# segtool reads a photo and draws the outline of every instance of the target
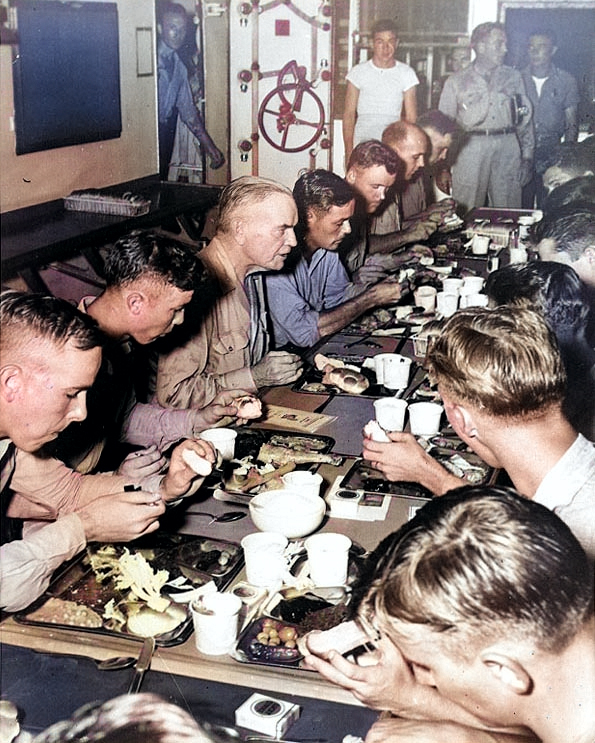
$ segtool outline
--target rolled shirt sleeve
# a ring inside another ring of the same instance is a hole
[[[78,515],[73,513],[63,517],[52,523],[34,522],[24,525],[23,539],[10,542],[0,547],[0,606],[7,611],[17,611],[24,608],[41,595],[48,585],[54,571],[65,561],[73,557],[87,545],[82,523]]]
[[[309,263],[302,257],[292,271],[284,273],[267,275],[266,280],[267,298],[272,322],[275,345],[278,349],[289,342],[300,347],[310,347],[320,339],[318,323],[321,312],[332,309],[345,301],[348,288],[350,284],[347,272],[336,252],[320,249],[314,253]]]

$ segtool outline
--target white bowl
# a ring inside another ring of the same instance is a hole
[[[281,533],[288,538],[296,538],[310,534],[319,526],[324,517],[326,509],[326,503],[321,497],[309,495],[305,493],[290,489],[263,491],[252,498],[249,505],[250,514],[253,522],[259,530]]]

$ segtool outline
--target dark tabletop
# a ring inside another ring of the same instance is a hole
[[[33,734],[60,720],[67,719],[77,709],[88,702],[105,701],[126,692],[135,669],[130,668],[118,671],[99,671],[93,660],[79,656],[42,653],[16,646],[1,644],[0,648],[1,658],[1,696],[16,705],[20,712],[21,728]],[[233,726],[235,710],[257,689],[253,689],[148,670],[144,678],[141,691],[154,693],[186,709],[195,717],[215,724]],[[300,719],[294,723],[284,737],[293,740],[324,740],[330,743],[340,743],[345,735],[364,736],[379,714],[363,707],[331,703],[324,700],[263,692],[269,696],[299,704],[302,708]]]

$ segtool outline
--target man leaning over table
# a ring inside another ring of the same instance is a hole
[[[447,321],[428,356],[429,373],[436,383],[448,418],[456,434],[490,466],[505,470],[518,492],[552,509],[567,523],[591,559],[595,559],[595,446],[571,426],[562,410],[566,392],[566,377],[562,358],[554,335],[538,312],[520,307],[462,309]],[[383,444],[364,438],[363,456],[392,481],[417,481],[438,496],[461,485],[461,479],[450,473],[424,450],[410,433],[388,433],[392,443]]]
[[[297,355],[281,351],[269,351],[270,340],[263,274],[268,271],[280,271],[296,242],[294,227],[297,221],[297,212],[291,190],[271,180],[250,176],[244,176],[232,181],[222,192],[219,204],[216,234],[206,248],[201,251],[201,260],[218,286],[218,294],[199,327],[189,329],[193,334],[179,346],[159,359],[156,392],[159,404],[180,408],[205,405],[211,402],[220,391],[240,388],[253,391],[261,387],[288,384],[298,379],[302,362]]]
[[[457,489],[428,503],[396,532],[385,539],[370,557],[355,608],[357,619],[376,647],[367,666],[357,666],[334,650],[306,658],[307,663],[369,704],[370,683],[376,687],[375,707],[394,710],[398,718],[384,718],[372,726],[365,743],[494,743],[538,741],[542,743],[589,743],[595,739],[595,645],[592,566],[570,529],[551,511],[505,487],[474,486]]]
[[[234,397],[244,394],[242,390],[222,392],[208,407],[177,410],[139,401],[135,387],[145,385],[144,378],[149,375],[138,352],[165,336],[184,321],[185,310],[196,290],[201,269],[194,250],[166,236],[146,231],[134,231],[107,248],[104,258],[105,290],[97,297],[82,298],[79,308],[95,320],[106,337],[101,369],[87,397],[87,416],[84,421],[73,423],[52,445],[52,454],[84,474],[94,471],[119,468],[119,473],[158,479],[165,464],[161,451],[183,438],[192,438],[224,417],[235,415]],[[121,464],[124,455],[133,446],[146,448],[134,452]],[[204,300],[200,287],[198,300]]]
[[[344,236],[350,232],[350,221],[355,207],[355,194],[344,178],[325,170],[306,171],[296,182],[293,192],[298,211],[296,230],[299,252],[294,261],[290,258],[283,270],[266,276],[266,287],[275,344],[278,349],[289,343],[299,347],[310,348],[321,338],[339,331],[364,312],[378,306],[395,303],[401,297],[401,286],[390,278],[364,290],[364,286],[352,284],[337,252]]]
[[[101,363],[101,337],[95,322],[61,299],[6,291],[0,298],[0,458],[2,522],[2,546],[0,552],[0,606],[9,611],[16,611],[25,607],[45,590],[53,572],[61,563],[77,554],[90,541],[129,541],[157,529],[166,503],[176,500],[187,492],[196,476],[183,461],[182,450],[189,448],[213,463],[215,453],[207,442],[186,441],[173,451],[169,468],[153,492],[142,491],[131,478],[104,474],[83,476],[73,471],[57,460],[46,456],[41,450],[72,422],[84,419],[86,412],[86,397]],[[135,486],[133,491],[125,492],[126,485]]]
[[[399,121],[405,132],[414,131],[410,157],[407,164],[402,163],[396,153],[387,145],[377,140],[371,140],[358,144],[352,152],[345,178],[357,194],[355,210],[351,223],[351,233],[342,241],[339,252],[353,282],[365,286],[376,282],[408,261],[418,260],[421,255],[432,255],[430,248],[419,248],[405,249],[410,240],[421,239],[401,232],[398,223],[389,234],[373,234],[374,217],[385,200],[401,169],[412,174],[423,165],[423,157],[428,145],[426,135],[414,125]]]

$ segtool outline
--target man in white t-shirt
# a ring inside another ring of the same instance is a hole
[[[391,20],[378,20],[372,29],[373,49],[372,59],[353,67],[347,75],[347,87],[343,119],[343,134],[345,154],[345,162],[349,161],[353,147],[360,142],[372,139],[381,139],[382,133],[388,125],[401,118],[414,123],[417,115],[416,87],[419,82],[415,71],[409,66],[395,59],[394,55],[399,43],[395,23]]]

